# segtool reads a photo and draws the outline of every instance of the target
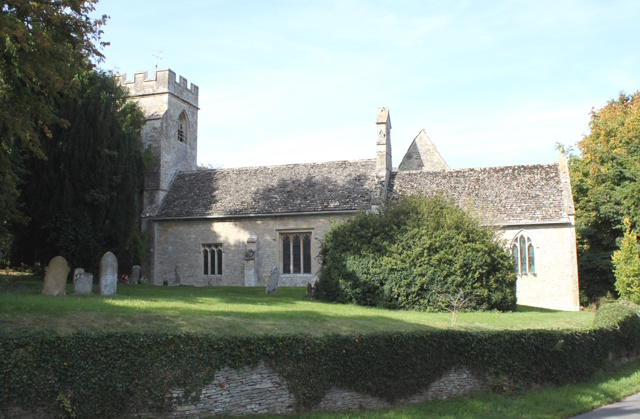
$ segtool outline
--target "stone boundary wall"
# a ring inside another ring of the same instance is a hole
[[[173,400],[174,408],[167,416],[177,418],[195,418],[213,415],[226,415],[239,416],[253,414],[285,414],[294,412],[294,396],[289,392],[286,381],[262,362],[256,367],[244,367],[238,371],[227,367],[217,372],[212,382],[202,389],[199,401],[182,404],[184,389],[173,389],[169,391],[169,398]],[[464,368],[455,368],[431,384],[429,388],[392,404],[376,397],[348,390],[332,388],[324,397],[314,411],[324,411],[343,412],[362,409],[387,409],[404,405],[416,404],[435,399],[440,399],[486,391],[493,380],[474,376]]]

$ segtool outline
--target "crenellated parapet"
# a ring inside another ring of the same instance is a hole
[[[132,96],[144,96],[170,93],[196,107],[198,107],[198,100],[199,88],[192,83],[188,87],[188,80],[181,76],[177,79],[175,72],[169,69],[155,70],[153,77],[149,78],[147,71],[135,72],[132,80],[127,80],[126,74],[117,74],[116,77],[119,84],[128,88]]]

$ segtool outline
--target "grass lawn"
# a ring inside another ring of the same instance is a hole
[[[239,287],[163,287],[144,285],[119,285],[117,297],[96,296],[97,286],[91,296],[73,295],[73,286],[68,283],[66,296],[53,297],[41,295],[42,281],[16,275],[0,275],[0,331],[52,330],[61,333],[72,333],[78,331],[165,331],[240,335],[247,334],[277,334],[306,333],[316,335],[333,333],[356,334],[384,331],[408,331],[450,328],[450,314],[399,311],[319,302],[306,298],[304,288],[292,287],[279,287],[277,295],[266,296],[264,287],[249,288]],[[520,307],[515,313],[460,313],[457,330],[540,329],[584,328],[590,325],[595,314],[591,312],[566,312]]]
[[[446,419],[463,418],[473,419],[504,418],[555,419],[568,418],[620,400],[640,391],[640,361],[635,361],[624,366],[613,372],[596,375],[586,382],[558,387],[547,387],[519,394],[498,395],[494,394],[485,394],[472,397],[461,397],[445,400],[436,400],[422,404],[388,411],[370,412],[359,412],[340,414],[320,413],[285,416],[291,418],[302,417],[310,419],[336,419],[340,418],[387,419],[436,418]],[[283,416],[268,416],[265,418],[274,418]]]

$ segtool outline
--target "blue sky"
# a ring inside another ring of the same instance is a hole
[[[394,166],[398,165],[414,137],[423,127],[451,168],[556,162],[555,142],[573,145],[587,133],[591,107],[600,108],[621,91],[632,93],[640,88],[640,1],[490,1],[230,0],[173,1],[157,0],[101,0],[95,13],[110,15],[102,40],[112,43],[104,49],[103,68],[127,74],[130,79],[135,71],[154,71],[156,55],[162,56],[157,67],[170,68],[200,87],[198,162],[216,167],[231,167],[368,158],[375,157],[375,118],[377,107],[390,107]]]

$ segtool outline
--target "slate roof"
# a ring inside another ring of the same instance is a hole
[[[391,197],[396,198],[403,194],[410,194],[422,191],[429,196],[441,191],[452,196],[459,206],[473,210],[487,222],[503,225],[507,224],[561,222],[568,220],[564,204],[562,183],[558,164],[529,165],[460,169],[445,171],[401,171],[392,173],[389,188]]]
[[[257,167],[218,169],[178,173],[172,183],[155,219],[216,217],[263,214],[296,213],[327,211],[343,211],[356,210],[360,207],[370,207],[373,192],[375,188],[375,160],[359,160]]]

